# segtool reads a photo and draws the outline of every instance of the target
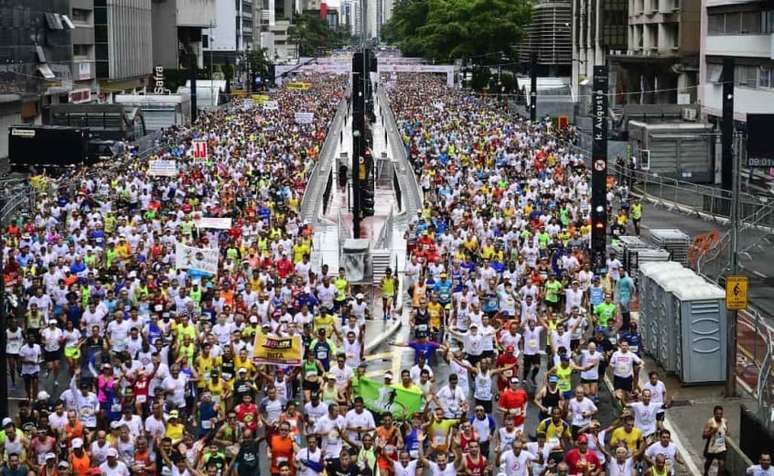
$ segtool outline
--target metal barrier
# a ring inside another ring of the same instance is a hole
[[[322,210],[323,215],[327,213],[330,202],[332,188],[333,178],[333,172],[332,167],[329,171],[325,189],[323,193],[323,197]]]
[[[304,220],[314,224],[318,218],[317,213],[320,209],[320,196],[323,177],[332,170],[332,166],[339,138],[339,131],[342,127],[346,118],[347,110],[347,99],[345,98],[340,102],[333,120],[330,125],[325,140],[318,156],[317,160],[308,176],[300,207],[300,217]]]
[[[390,250],[392,246],[392,241],[393,229],[395,217],[393,210],[392,209],[385,219],[382,227],[373,247],[375,249],[385,249]]]
[[[396,222],[406,223],[423,207],[423,196],[401,135],[394,115],[384,89],[380,87],[377,95],[382,106],[384,127],[388,137],[388,149],[393,157],[397,184],[396,192],[401,198],[400,212],[395,218]]]
[[[337,212],[338,241],[339,241],[338,245],[339,263],[341,263],[341,258],[345,241],[350,238],[354,236],[352,228],[345,223],[342,217],[342,212],[340,208]]]

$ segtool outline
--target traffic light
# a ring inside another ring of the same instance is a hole
[[[369,181],[364,181],[361,189],[361,193],[360,197],[361,201],[361,213],[363,217],[369,217],[374,215],[375,211],[375,202],[374,189],[368,186]]]

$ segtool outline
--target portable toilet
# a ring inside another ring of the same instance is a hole
[[[668,371],[673,372],[676,368],[672,356],[674,352],[674,335],[676,331],[677,315],[671,310],[669,289],[672,282],[683,280],[687,281],[696,276],[694,272],[686,267],[673,270],[665,270],[658,272],[653,276],[654,288],[654,317],[658,334],[658,346],[655,357],[658,362]]]
[[[657,353],[659,333],[656,310],[657,302],[655,296],[657,285],[653,280],[653,276],[661,272],[667,272],[683,269],[683,266],[675,262],[649,262],[641,264],[640,271],[639,287],[640,297],[639,326],[645,352],[650,355],[655,357]]]
[[[684,384],[705,384],[726,381],[727,367],[727,312],[725,308],[725,293],[723,289],[705,281],[702,285],[688,284],[676,288],[672,293],[676,308],[680,317],[680,349],[678,362],[677,375]]]

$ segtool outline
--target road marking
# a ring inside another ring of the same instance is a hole
[[[392,356],[393,352],[391,351],[387,351],[389,352],[383,352],[369,355],[365,356],[364,360],[366,361],[381,360],[379,359],[389,360]]]

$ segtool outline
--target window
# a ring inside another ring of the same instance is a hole
[[[758,83],[758,87],[763,88],[774,88],[774,66],[760,66],[759,72]]]
[[[723,34],[725,31],[725,14],[709,14],[708,17],[708,34]]]
[[[203,34],[202,37],[202,47],[205,48],[209,48],[209,38],[207,34]]]
[[[53,13],[44,13],[47,25],[50,30],[61,30],[64,28],[61,21],[61,17],[57,14]]]
[[[761,12],[743,12],[741,15],[741,34],[757,34],[761,32]]]
[[[722,65],[718,64],[713,64],[709,63],[707,66],[707,81],[711,83],[718,83],[721,81],[722,73]]]
[[[91,45],[85,44],[73,44],[73,56],[77,58],[88,58],[91,49]]]
[[[733,13],[727,13],[725,16],[725,34],[740,34],[740,22],[741,14],[737,12]]]
[[[762,33],[774,33],[774,10],[770,10],[762,12]]]
[[[72,8],[72,18],[73,22],[87,23],[91,23],[91,15],[92,11],[87,9]]]
[[[734,69],[734,81],[735,85],[744,87],[753,88],[757,88],[758,66],[742,65],[737,65]]]

